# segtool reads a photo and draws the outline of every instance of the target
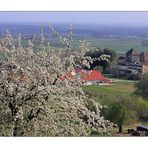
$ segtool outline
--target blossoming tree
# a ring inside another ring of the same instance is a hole
[[[88,66],[91,59],[90,57],[85,57],[86,52],[91,49],[90,45],[85,41],[81,41],[78,49],[71,55],[67,57],[67,53],[71,46],[71,36],[72,32],[69,33],[67,38],[63,38],[52,28],[53,31],[56,35],[66,46],[66,51],[60,51],[58,55],[50,50],[49,46],[44,46],[44,41],[43,28],[42,31],[41,47],[45,48],[36,52],[33,50],[34,44],[30,39],[28,42],[28,48],[23,47],[21,44],[21,33],[19,36],[19,44],[17,47],[14,43],[12,36],[8,30],[7,33],[7,38],[10,44],[10,48],[7,48],[1,41],[0,47],[6,58],[0,62],[0,109],[1,113],[0,130],[1,136],[85,136],[89,135],[93,132],[97,132],[99,134],[103,134],[107,132],[107,128],[113,126],[110,122],[100,115],[100,111],[102,107],[99,103],[89,99],[84,93],[82,89],[82,83],[80,75],[75,71],[79,67]],[[65,57],[61,59],[61,52],[66,52]],[[66,73],[70,73],[72,77],[67,77]],[[93,105],[93,110],[89,107]]]

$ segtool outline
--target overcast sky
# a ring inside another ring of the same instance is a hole
[[[126,25],[124,24],[131,25],[148,25],[148,12],[0,12],[0,22],[47,22],[70,23],[81,23],[100,24],[121,24]]]

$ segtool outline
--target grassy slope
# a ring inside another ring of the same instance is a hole
[[[120,94],[124,93],[131,94],[129,93],[133,92],[134,88],[133,83],[119,82],[115,82],[113,85],[105,86],[91,85],[93,86],[84,86],[85,89],[90,90],[96,92],[111,94],[118,94],[122,93]]]
[[[105,106],[106,105],[111,102],[118,96],[120,96],[126,98],[130,98],[134,90],[134,81],[130,81],[126,80],[115,79],[114,85],[110,86],[100,86],[96,85],[88,86],[83,86],[83,89],[86,91],[92,92],[91,93],[96,95],[96,99],[103,103],[105,102]],[[137,125],[146,125],[148,124],[147,122],[143,122],[143,123],[139,121],[135,121],[135,122],[127,124],[123,126],[123,133],[121,134],[118,133],[118,128],[114,128],[110,130],[113,136],[132,136],[128,134],[127,133],[127,129],[132,128],[136,128]]]
[[[123,81],[115,81],[113,85],[109,86],[100,86],[96,85],[88,86],[83,86],[84,91],[88,92],[93,95],[95,95],[96,99],[102,102],[102,103],[107,102],[105,103],[109,102],[108,103],[113,100],[117,98],[118,97],[130,98],[134,90],[134,82],[126,81],[127,80]]]
[[[89,92],[90,93],[95,94],[95,98],[101,102],[101,103],[107,105],[108,107],[108,103],[109,104],[118,96],[125,97],[123,98],[131,97],[132,92],[133,94],[134,88],[134,83],[133,81],[121,80],[123,81],[119,80],[116,79],[114,83],[114,85],[108,86],[100,86],[96,85],[88,86],[83,86],[83,88],[84,90]],[[130,128],[134,128],[138,125],[140,125],[140,123],[136,123],[138,122],[130,124],[129,125],[125,125],[123,129],[123,133],[121,134],[118,133],[118,128],[114,128],[108,131],[113,135],[111,136],[132,136],[128,134],[127,133],[127,129]]]

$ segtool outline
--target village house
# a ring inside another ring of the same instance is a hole
[[[148,52],[142,52],[140,55],[140,63],[141,65],[145,65],[148,66]]]
[[[91,70],[77,69],[76,72],[68,72],[62,76],[61,76],[60,80],[61,78],[62,81],[66,79],[71,80],[73,79],[76,74],[76,73],[80,75],[82,83],[84,84],[82,85],[91,85],[95,84],[102,85],[108,85],[112,84],[112,81],[102,75],[100,71],[96,70]]]
[[[104,85],[108,85],[112,84],[112,81],[102,75],[100,71],[96,70],[83,70],[83,69],[79,71],[80,74],[84,85],[91,85],[95,84]]]
[[[121,53],[123,54],[119,56],[117,60],[118,67],[119,68],[112,73],[118,77],[127,77],[129,79],[134,79],[132,78],[136,79],[137,77],[137,79],[141,78],[144,74],[148,74],[148,52],[141,52],[141,53],[136,50],[136,49],[133,48],[131,49],[125,53]]]
[[[148,66],[144,65],[142,67],[142,75],[148,74]]]
[[[135,64],[135,65],[137,64],[142,65],[140,66],[145,65],[147,65],[148,67],[148,52],[143,52],[139,53],[136,49],[133,48],[131,49],[124,54],[126,55],[119,56],[117,60],[117,63],[120,65],[127,65],[132,64],[130,65]]]
[[[120,56],[118,59],[117,63],[120,65],[125,65],[126,63],[126,58],[124,56]]]
[[[136,49],[133,48],[131,49],[127,52],[126,53],[126,62],[133,63],[139,63],[140,62],[139,57],[140,54],[139,53]]]

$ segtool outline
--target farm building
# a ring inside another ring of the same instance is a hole
[[[125,65],[126,63],[126,58],[122,56],[120,56],[117,61],[119,65]]]
[[[112,81],[102,75],[100,71],[96,70],[80,70],[79,72],[82,78],[82,80],[84,83],[84,85],[100,84],[107,84],[105,85],[109,84],[108,85],[112,83]]]
[[[123,54],[118,57],[117,62],[119,65],[126,65],[128,63],[135,63],[140,64],[140,54],[136,49],[132,48],[130,50]]]
[[[122,77],[123,76],[127,76],[129,79],[133,74],[138,76],[139,79],[142,75],[147,74],[148,74],[148,52],[143,52],[139,53],[136,49],[132,48],[123,55],[118,57],[118,58],[117,62],[119,67],[119,71],[117,70],[116,69],[116,73]]]
[[[124,54],[126,55],[119,56],[117,61],[119,65],[126,65],[127,63],[130,64],[130,63],[142,65],[148,65],[148,52],[143,52],[139,53],[136,49],[133,48],[131,49]]]
[[[139,55],[140,55],[138,51],[135,49],[133,48],[129,50],[126,54],[126,62],[137,63],[139,63]]]
[[[140,64],[143,65],[147,65],[148,67],[148,52],[142,52],[140,55]]]
[[[85,85],[90,85],[97,84],[108,85],[112,83],[112,81],[102,75],[100,71],[96,70],[90,70],[78,69],[75,71],[71,71],[67,72],[61,76],[60,75],[60,79],[63,81],[66,80],[74,80],[75,75],[79,74],[77,75],[79,75],[81,80],[84,86]]]
[[[143,65],[142,68],[142,75],[148,74],[148,66]]]

